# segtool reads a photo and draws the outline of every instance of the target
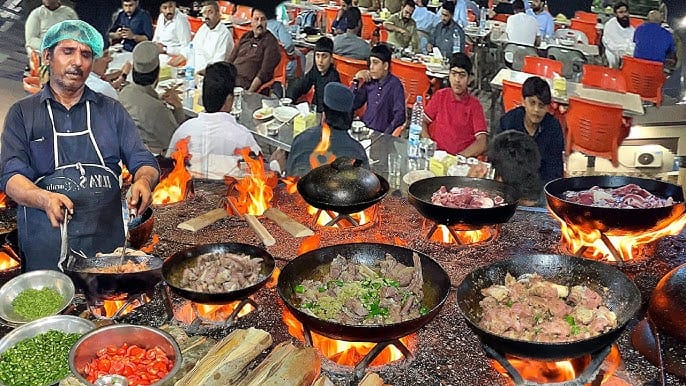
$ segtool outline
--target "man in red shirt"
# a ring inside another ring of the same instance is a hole
[[[446,151],[452,154],[460,154],[466,157],[474,157],[482,154],[486,149],[487,145],[488,131],[484,113],[480,101],[469,93],[468,88],[469,78],[471,74],[472,66],[470,59],[463,53],[454,53],[450,61],[449,79],[450,87],[442,89],[435,93],[425,108],[424,125],[422,136],[432,138],[437,144],[437,149]]]

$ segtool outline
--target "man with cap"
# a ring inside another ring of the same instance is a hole
[[[159,54],[158,46],[152,42],[141,42],[133,50],[133,65],[132,74],[133,82],[125,86],[120,92],[120,100],[138,127],[140,136],[144,143],[153,154],[163,154],[175,130],[185,119],[182,102],[177,92],[173,89],[163,93],[162,101],[155,90],[160,69]],[[163,101],[172,106],[173,112],[168,109]]]
[[[340,82],[340,77],[338,71],[334,68],[332,55],[333,49],[333,41],[327,37],[322,37],[316,42],[314,52],[315,65],[303,78],[295,79],[289,83],[286,95],[294,101],[296,101],[301,97],[309,92],[312,87],[314,87],[314,96],[312,102],[317,108],[317,112],[322,112],[324,108],[324,89],[327,84],[331,82]]]
[[[186,48],[191,40],[191,35],[190,24],[186,15],[178,10],[175,0],[164,0],[160,6],[160,13],[158,17],[156,27],[153,36],[152,41],[157,44],[161,53],[172,55],[178,55],[183,53],[182,51]]]
[[[49,81],[40,92],[16,102],[9,110],[2,135],[0,189],[6,192],[19,206],[17,212],[17,224],[23,269],[29,271],[39,269],[57,269],[60,256],[61,239],[59,226],[67,221],[68,242],[71,249],[92,257],[98,252],[110,252],[124,243],[121,194],[119,184],[120,160],[134,176],[126,204],[131,212],[141,215],[151,202],[151,193],[158,181],[159,173],[157,162],[141,141],[135,124],[119,102],[96,93],[85,86],[94,58],[102,55],[103,41],[99,32],[85,22],[76,20],[59,22],[48,30],[41,45],[42,59],[49,67]]]
[[[138,0],[122,0],[122,10],[117,16],[113,23],[109,33],[109,37],[111,41],[122,40],[124,51],[132,52],[135,45],[143,41],[147,41],[151,40],[153,36],[152,21],[148,12],[138,7]]]
[[[323,100],[324,108],[323,124],[306,130],[295,137],[291,146],[291,151],[287,159],[286,170],[289,175],[302,176],[306,174],[311,170],[310,157],[317,144],[322,140],[323,127],[328,127],[330,144],[328,151],[336,157],[344,156],[355,159],[363,160],[363,167],[369,167],[367,155],[362,145],[351,137],[348,132],[352,124],[353,95],[349,89],[337,81],[326,84]]]
[[[366,104],[367,107],[362,117],[367,127],[388,134],[398,135],[402,132],[406,119],[406,112],[404,88],[400,80],[391,73],[391,60],[392,54],[390,48],[384,44],[379,44],[371,49],[371,55],[369,61],[369,70],[360,70],[355,74],[352,87],[354,98],[353,108],[356,110]]]
[[[215,163],[208,162],[211,156],[232,156],[237,150],[248,147],[255,153],[260,153],[261,149],[248,129],[240,124],[236,120],[230,113],[233,103],[233,91],[237,75],[236,66],[223,61],[210,64],[206,69],[202,89],[202,96],[205,112],[199,113],[197,117],[188,120],[181,125],[172,137],[167,150],[167,156],[171,156],[179,140],[190,136],[189,152],[192,156],[190,162],[190,171],[195,175],[207,178],[222,178],[227,169],[211,166]]]
[[[460,154],[466,157],[474,157],[480,155],[486,150],[488,134],[488,130],[483,109],[478,98],[471,95],[468,90],[469,78],[472,72],[472,64],[468,56],[463,53],[454,53],[451,58],[449,64],[449,79],[450,87],[437,91],[429,101],[425,108],[424,126],[422,136],[429,137],[435,141],[439,150],[444,150],[451,154]]]

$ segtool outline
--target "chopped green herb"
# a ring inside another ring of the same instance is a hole
[[[57,313],[61,309],[64,304],[64,299],[56,290],[45,287],[39,290],[31,288],[24,290],[17,295],[11,303],[16,313],[26,320],[30,321]]]
[[[315,307],[315,303],[313,302],[307,302],[302,305],[302,306],[307,309],[313,309]]]
[[[573,335],[577,335],[581,332],[581,328],[579,326],[573,325],[571,327],[571,334]]]
[[[566,315],[562,318],[571,326],[575,326],[576,324],[573,316],[571,315]]]
[[[540,327],[534,327],[534,329],[533,330],[536,335],[540,333],[542,330],[542,328]]]
[[[294,287],[294,291],[301,294],[305,292],[305,287],[302,285],[297,285]]]
[[[420,315],[425,315],[430,311],[427,307],[423,306],[422,306],[419,311]]]
[[[318,291],[321,293],[327,291],[327,287],[325,286],[321,286],[323,287],[318,287]]]
[[[511,299],[508,299],[506,303],[507,308],[508,307],[512,307],[512,306],[514,303],[515,302]]]
[[[398,281],[393,279],[383,279],[386,285],[393,287],[399,287],[400,285]]]

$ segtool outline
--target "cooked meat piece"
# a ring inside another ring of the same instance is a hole
[[[563,199],[582,205],[602,207],[627,209],[640,208],[653,208],[670,206],[675,203],[672,197],[663,198],[655,195],[635,184],[628,184],[617,188],[602,188],[595,186],[587,190],[581,191],[565,191],[562,195]]]
[[[223,292],[231,292],[255,284],[259,281],[262,262],[262,258],[252,258],[247,255],[241,255],[230,253],[217,252],[213,253],[208,253],[197,257],[194,266],[185,267],[178,286],[198,292],[218,293]]]
[[[498,195],[485,192],[476,188],[468,187],[454,187],[449,190],[443,185],[437,191],[432,194],[431,200],[432,204],[455,208],[466,208],[470,209],[489,208],[506,205],[504,199]]]

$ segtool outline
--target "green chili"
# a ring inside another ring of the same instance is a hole
[[[42,317],[52,315],[60,311],[65,301],[60,294],[52,288],[45,287],[39,290],[31,288],[24,290],[16,296],[12,302],[12,305],[16,313],[28,321],[34,320]]]

